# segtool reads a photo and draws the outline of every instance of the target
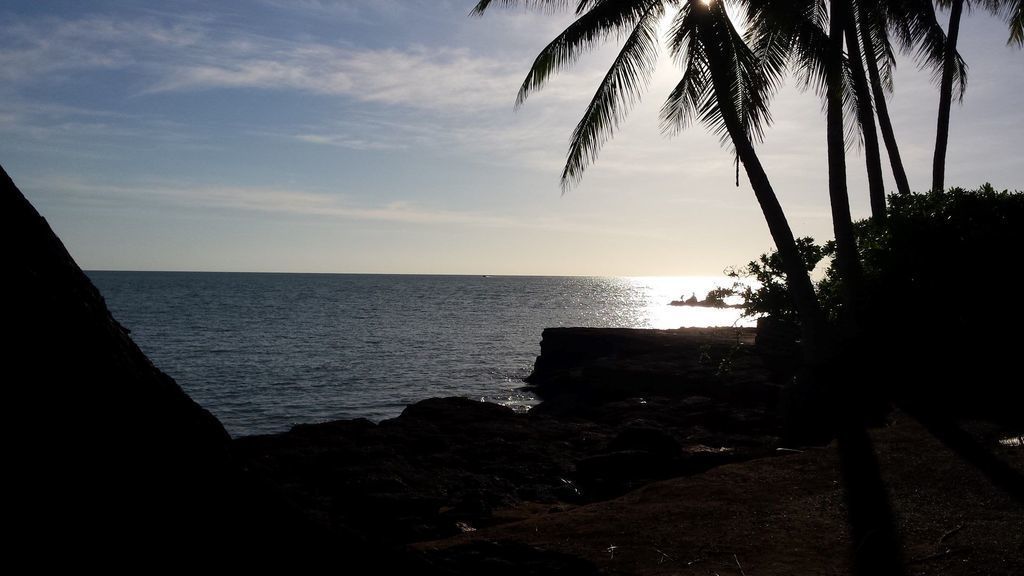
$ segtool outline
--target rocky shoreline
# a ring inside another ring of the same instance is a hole
[[[773,455],[779,445],[780,423],[775,409],[780,387],[762,361],[749,329],[628,330],[608,329],[546,329],[536,369],[528,381],[544,402],[525,414],[497,405],[460,398],[435,398],[411,405],[397,418],[375,424],[363,419],[296,426],[287,433],[234,439],[232,449],[248,471],[270,485],[283,486],[287,499],[326,530],[358,530],[378,541],[403,544],[445,537],[514,520],[508,511],[524,505],[567,508],[618,496],[654,480],[697,473],[722,464]]]
[[[852,569],[836,447],[784,446],[778,407],[783,385],[795,360],[792,348],[758,340],[755,328],[656,330],[557,328],[545,330],[534,372],[526,381],[544,402],[523,415],[501,406],[460,398],[436,398],[410,405],[400,417],[375,424],[363,419],[296,426],[288,433],[235,439],[231,448],[249,476],[275,489],[286,504],[334,542],[356,543],[402,568],[429,574],[680,574],[739,573],[741,565],[758,574],[849,573]],[[912,573],[1013,574],[1024,568],[1024,504],[994,487],[905,415],[897,414],[890,425],[873,432],[905,537]],[[1004,446],[1000,456],[1024,472],[1024,453]],[[921,481],[920,472],[932,469],[936,477]]]
[[[621,496],[656,481],[696,475],[722,465],[788,454],[780,448],[781,423],[777,408],[792,350],[755,343],[757,330],[745,328],[659,330],[554,328],[543,331],[540,355],[527,384],[544,401],[527,413],[463,398],[434,398],[411,405],[399,417],[376,424],[361,419],[297,426],[283,434],[237,438],[231,449],[248,476],[262,486],[273,486],[282,501],[332,540],[360,543],[358,549],[386,550],[375,555],[413,563],[418,571],[458,574],[475,574],[474,562],[497,563],[521,574],[592,573],[595,567],[570,555],[553,557],[541,548],[509,542],[476,542],[456,547],[444,546],[409,555],[409,547],[423,542],[441,542],[541,516],[564,513]]]

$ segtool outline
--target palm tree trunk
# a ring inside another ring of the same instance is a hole
[[[932,191],[944,191],[944,173],[949,131],[949,126],[952,98],[952,87],[959,25],[963,7],[963,0],[954,0],[952,6],[947,34],[943,72],[940,87],[940,97],[937,126],[937,134],[933,165]]]
[[[801,322],[804,344],[813,349],[820,344],[824,327],[824,319],[806,267],[798,251],[794,236],[781,206],[762,165],[746,133],[739,127],[738,122],[731,122],[727,119],[729,133],[739,158],[743,165],[769,228],[772,237],[782,261],[788,288]]]
[[[842,281],[842,289],[845,308],[844,319],[848,330],[852,333],[856,331],[856,313],[860,280],[860,270],[847,188],[843,112],[843,42],[847,17],[843,0],[830,0],[830,9],[827,102],[827,141],[829,192],[836,245],[836,262]]]
[[[864,31],[862,38],[866,64],[873,94],[876,114],[879,122],[879,127],[888,155],[896,184],[897,189],[900,194],[907,194],[911,192],[907,175],[903,164],[885,99],[885,92],[882,86],[878,66],[875,57],[875,49],[871,35],[868,31]],[[861,22],[867,22],[867,12],[864,2],[859,2],[858,5],[861,17]]]
[[[886,215],[885,191],[881,165],[880,152],[871,100],[871,96],[865,71],[855,21],[850,18],[845,30],[847,47],[854,88],[857,98],[857,107],[858,119],[864,139],[866,168],[868,176],[870,205],[873,219],[877,222],[884,222]]]
[[[825,320],[805,264],[799,252],[792,230],[764,169],[755,151],[748,134],[740,119],[729,105],[722,105],[723,119],[738,156],[744,167],[781,259],[788,289],[801,324],[802,342],[807,360],[812,363],[819,361],[821,347],[825,345]],[[720,102],[730,102],[729,82],[721,68],[712,61],[710,68],[715,96]],[[709,58],[714,60],[722,56],[709,49]]]

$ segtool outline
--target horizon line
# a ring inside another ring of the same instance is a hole
[[[399,276],[447,276],[470,277],[513,277],[536,278],[705,278],[710,279],[729,278],[725,273],[717,274],[564,274],[533,274],[440,272],[335,272],[313,271],[263,271],[241,270],[189,270],[121,269],[81,268],[86,273],[154,273],[177,274],[254,274],[277,275],[326,275]]]

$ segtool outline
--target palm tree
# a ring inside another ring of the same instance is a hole
[[[539,54],[519,93],[520,103],[556,70],[612,31],[629,30],[627,38],[574,132],[562,182],[571,186],[594,157],[602,141],[608,137],[651,73],[657,53],[655,39],[656,24],[668,3],[678,7],[670,30],[669,49],[682,68],[682,76],[662,108],[663,127],[671,133],[699,120],[732,146],[743,165],[777,247],[791,297],[801,322],[806,365],[799,382],[811,395],[823,400],[824,376],[833,352],[820,307],[787,221],[753,145],[770,119],[767,102],[786,69],[790,43],[773,41],[779,29],[752,28],[751,37],[764,52],[754,52],[732,24],[721,0],[680,0],[676,2],[610,0],[580,1],[577,10],[581,16]],[[840,402],[830,402],[826,408],[837,436],[853,535],[860,544],[856,561],[858,573],[899,573],[891,567],[899,565],[898,540],[893,534],[881,483],[870,480],[879,477],[868,437],[849,409],[840,410]],[[823,77],[822,59],[810,58],[808,69],[812,76]],[[820,27],[808,25],[805,19],[795,28],[820,39]],[[823,42],[806,43],[812,51],[822,49]],[[481,0],[475,12],[481,13],[491,1]],[[842,152],[842,112],[840,104],[839,133]],[[555,5],[561,2],[526,2],[535,5]],[[852,393],[852,386],[840,386],[844,390]]]
[[[829,191],[837,253],[837,267],[843,279],[844,318],[851,334],[855,335],[861,276],[850,210],[846,175],[844,107],[848,106],[864,139],[873,218],[884,220],[885,200],[879,148],[873,119],[872,96],[864,66],[868,64],[884,136],[900,190],[910,192],[885,106],[883,80],[891,86],[893,59],[888,30],[893,28],[903,49],[916,49],[923,64],[941,61],[946,42],[930,5],[921,0],[891,0],[875,3],[858,0],[763,0],[746,3],[752,42],[764,65],[772,69],[794,68],[805,87],[813,87],[826,102]],[[963,66],[954,69],[963,73]]]
[[[911,190],[899,150],[886,102],[886,93],[892,91],[892,76],[895,65],[894,39],[903,52],[915,52],[920,65],[938,70],[942,69],[945,56],[946,35],[936,20],[934,6],[930,0],[890,0],[874,3],[858,0],[856,4],[857,25],[880,131],[887,150],[897,189],[902,194],[909,194]],[[962,91],[966,78],[966,65],[958,55],[954,62],[954,81],[958,83],[955,88]]]
[[[861,275],[850,208],[846,174],[844,120],[844,103],[850,102],[851,91],[846,86],[846,61],[843,50],[849,11],[845,0],[764,0],[757,2],[746,2],[748,35],[763,67],[776,76],[788,67],[794,68],[805,87],[812,86],[826,101],[826,111],[829,194],[836,245],[836,264],[843,281],[841,285],[844,298],[843,316],[850,335],[856,333],[856,314]]]
[[[947,43],[945,35],[937,21],[933,4],[928,0],[888,0],[884,2],[868,2],[864,0],[849,0],[850,16],[846,32],[846,42],[853,101],[855,105],[857,119],[864,142],[873,218],[878,221],[884,220],[885,212],[884,186],[882,180],[880,154],[872,112],[872,99],[895,179],[897,188],[901,193],[910,194],[910,187],[897,144],[885,99],[885,93],[892,90],[892,76],[895,65],[894,50],[890,30],[894,33],[900,48],[905,52],[915,51],[920,65],[941,70],[943,65]],[[954,60],[954,78],[961,92],[966,81],[966,67],[958,55]]]
[[[836,246],[837,267],[843,279],[842,286],[846,308],[844,316],[851,333],[855,333],[861,273],[849,202],[845,156],[844,119],[843,115],[845,87],[843,45],[849,14],[845,0],[829,0],[828,43],[825,56],[827,144],[828,158],[829,192]]]
[[[948,38],[946,52],[940,86],[940,97],[938,113],[936,142],[933,161],[932,191],[944,191],[944,176],[952,99],[953,65],[952,55],[956,49],[959,31],[959,25],[965,0],[952,0],[950,17],[947,34]],[[957,100],[962,101],[963,92]],[[949,4],[941,0],[940,4]]]
[[[885,95],[887,86],[883,85],[882,70],[886,71],[886,84],[891,89],[891,72],[894,58],[887,31],[886,23],[879,18],[882,14],[881,9],[869,10],[864,2],[857,2],[858,28],[873,99],[875,113],[878,119],[878,125],[886,148],[897,189],[902,194],[910,194],[910,186],[902,160],[889,114]]]
[[[861,42],[859,32],[861,28],[855,18],[855,11],[864,2],[857,2],[848,16],[849,20],[845,29],[845,36],[848,55],[848,62],[853,91],[852,94],[856,109],[856,115],[864,145],[865,159],[869,185],[869,194],[872,216],[878,222],[884,221],[886,212],[885,193],[879,145],[874,118],[874,114],[868,81],[861,49]]]
[[[808,353],[818,345],[825,323],[805,264],[800,255],[794,236],[768,177],[754,149],[754,142],[761,137],[763,126],[771,121],[767,102],[778,84],[776,76],[766,72],[729,18],[722,1],[688,0],[580,0],[575,8],[578,18],[540,52],[522,85],[516,102],[519,106],[556,71],[572,63],[581,54],[614,33],[624,34],[625,40],[573,133],[562,177],[563,188],[577,184],[585,168],[595,160],[601,145],[609,138],[632,104],[638,100],[652,73],[658,57],[657,27],[669,7],[677,8],[670,33],[670,50],[682,67],[682,77],[662,108],[663,127],[669,132],[684,128],[696,118],[732,145],[748,177],[782,261],[790,293],[799,316]],[[498,0],[503,5],[524,4],[534,7],[564,7],[565,1]],[[480,0],[473,12],[482,15],[492,0]]]
[[[1024,45],[1024,0],[979,0],[973,4],[968,0],[936,0],[940,6],[950,8],[950,16],[947,33],[948,39],[945,52],[940,87],[940,98],[937,125],[937,133],[933,164],[932,190],[940,191],[944,189],[944,177],[952,99],[952,87],[956,74],[956,62],[958,58],[956,51],[961,17],[966,1],[968,8],[978,4],[995,14],[1003,16],[1008,22],[1010,29],[1008,44]],[[963,91],[961,90],[958,100],[962,101]]]

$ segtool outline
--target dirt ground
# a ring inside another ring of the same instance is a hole
[[[603,573],[658,575],[737,575],[850,574],[857,544],[851,542],[835,444],[826,447],[722,466],[697,475],[653,483],[615,499],[567,509],[525,505],[499,513],[523,519],[416,546],[427,554],[441,554],[475,542],[517,543],[590,561]],[[913,575],[959,574],[1024,575],[1024,505],[1019,491],[996,485],[990,477],[949,448],[909,416],[897,412],[889,426],[871,432],[899,534],[905,573]],[[1004,465],[1012,484],[1024,477],[1024,448],[1000,441],[1000,433],[980,423],[967,423],[964,428]]]

